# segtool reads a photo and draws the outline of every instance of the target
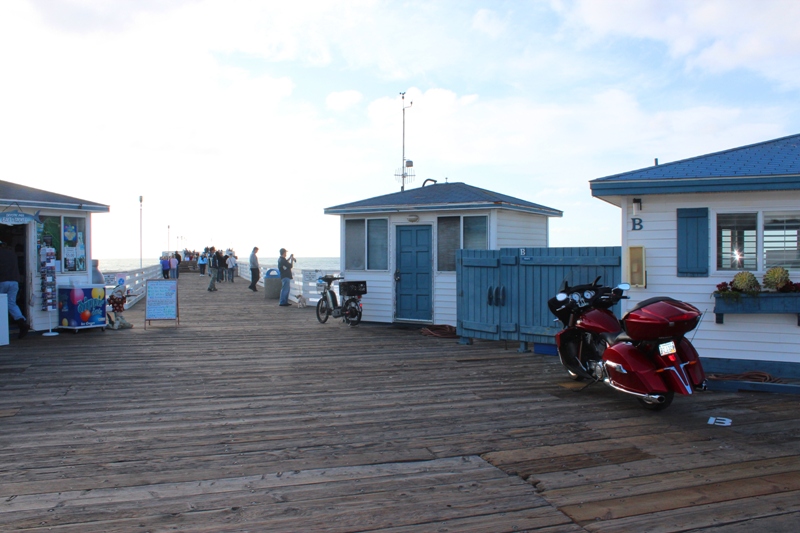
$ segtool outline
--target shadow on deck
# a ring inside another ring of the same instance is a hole
[[[665,413],[642,411],[637,402],[596,386],[579,393],[552,356],[516,353],[516,346],[487,341],[464,347],[452,339],[424,337],[417,330],[365,323],[353,329],[333,320],[320,326],[312,309],[282,308],[241,282],[220,284],[218,293],[206,292],[207,278],[185,273],[179,280],[180,322],[155,322],[143,330],[144,303],[124,313],[135,329],[115,331],[88,330],[51,337],[34,334],[0,349],[0,413],[2,456],[0,499],[0,530],[79,532],[168,531],[315,531],[454,532],[569,531],[794,531],[800,514],[800,418],[796,396],[713,392],[678,398]],[[731,425],[709,425],[709,418],[730,419]]]

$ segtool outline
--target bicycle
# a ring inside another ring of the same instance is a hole
[[[332,283],[337,280],[343,280],[345,277],[326,275],[318,279],[318,288],[322,293],[316,307],[316,315],[319,323],[325,323],[330,316],[337,318],[341,317],[345,323],[353,327],[360,323],[362,316],[362,310],[361,296],[367,293],[366,281],[344,282],[339,283],[339,291],[344,301],[343,305],[339,306],[338,298],[332,287]]]

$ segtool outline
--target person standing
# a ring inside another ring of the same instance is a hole
[[[177,271],[179,263],[174,253],[170,255],[169,262],[169,274],[171,279],[177,279]]]
[[[176,280],[179,276],[180,266],[181,261],[182,263],[182,258],[179,252],[177,250],[174,255],[177,261],[177,265],[175,271],[175,278]]]
[[[280,273],[281,281],[281,288],[279,306],[290,306],[288,299],[292,278],[293,280],[292,270],[293,266],[296,261],[292,253],[288,258],[286,256],[287,250],[281,247],[280,252],[280,257],[278,261],[278,269]]]
[[[207,289],[209,292],[213,291],[217,291],[216,284],[217,277],[219,266],[219,257],[213,246],[209,250],[210,255],[209,259],[209,263],[210,281]]]
[[[259,247],[254,247],[250,255],[249,262],[251,282],[248,288],[254,292],[258,292],[257,289],[257,284],[259,280],[260,276],[260,268],[257,256],[257,252],[259,251]]]
[[[205,275],[205,272],[208,261],[206,252],[204,252],[198,257],[197,262],[199,268],[200,274],[201,277]]]
[[[162,256],[160,260],[160,261],[162,272],[163,279],[169,279],[170,261],[168,257],[166,256]]]
[[[233,283],[234,281],[235,270],[237,264],[236,257],[232,251],[228,256],[227,261],[227,281]]]
[[[8,310],[19,329],[18,338],[21,339],[25,337],[30,329],[30,327],[24,317],[17,303],[17,296],[19,289],[19,285],[20,275],[17,256],[4,242],[0,241],[0,293],[7,294],[8,300]],[[5,316],[1,320],[6,320]]]

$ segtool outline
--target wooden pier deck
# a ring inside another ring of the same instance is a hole
[[[246,283],[220,284],[218,293],[206,292],[206,278],[186,273],[180,277],[180,326],[164,321],[143,329],[144,303],[125,313],[134,330],[63,332],[55,338],[35,334],[0,349],[0,531],[105,532],[498,532],[647,532],[702,531],[711,532],[796,531],[800,520],[800,412],[797,396],[756,393],[704,392],[692,398],[678,397],[665,413],[646,412],[635,402],[598,385],[579,393],[552,356],[516,353],[516,345],[485,341],[464,347],[452,339],[425,337],[415,328],[367,324],[352,329],[334,320],[318,325],[313,309],[283,308],[246,288]],[[730,420],[730,425],[709,425],[710,416]]]

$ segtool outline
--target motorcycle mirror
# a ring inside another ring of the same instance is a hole
[[[630,287],[631,287],[629,283],[622,283],[618,285],[617,288],[625,291],[630,289]]]
[[[562,302],[566,300],[567,300],[568,297],[567,294],[562,292],[563,293],[558,293],[556,296],[557,301]]]

